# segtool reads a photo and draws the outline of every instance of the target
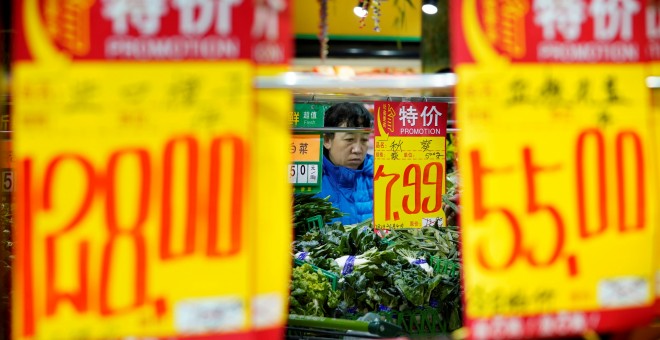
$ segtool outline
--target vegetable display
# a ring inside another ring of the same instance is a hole
[[[374,232],[371,219],[358,224],[348,225],[338,223],[326,224],[321,228],[312,228],[304,233],[297,233],[293,246],[293,253],[296,259],[304,261],[306,265],[295,267],[291,286],[290,313],[295,314],[348,318],[360,316],[369,312],[394,313],[433,309],[436,313],[442,330],[449,332],[461,327],[460,281],[457,270],[453,272],[442,268],[459,268],[458,228],[438,225],[412,230],[393,230],[383,238]],[[331,272],[339,277],[337,290],[330,293],[316,286],[324,282],[323,287],[330,287],[326,277],[314,271],[312,266]],[[329,220],[323,214],[334,216],[333,208],[317,200],[314,205],[321,208],[323,220]],[[452,266],[441,266],[448,263]],[[303,287],[312,287],[307,290]]]
[[[308,264],[304,264],[293,269],[290,299],[290,314],[313,316],[325,316],[338,305],[339,293],[331,288],[330,284],[320,271],[315,270]]]

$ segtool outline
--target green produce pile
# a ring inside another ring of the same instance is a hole
[[[340,294],[332,289],[331,285],[326,277],[318,270],[313,269],[309,264],[304,264],[293,269],[290,299],[290,314],[313,316],[325,316],[338,306]]]
[[[391,231],[384,239],[374,233],[372,224],[370,220],[355,225],[327,224],[321,229],[313,229],[298,235],[293,245],[295,258],[340,276],[337,291],[327,290],[330,286],[327,279],[321,273],[306,265],[294,268],[290,301],[290,314],[297,314],[336,317],[348,317],[374,312],[413,311],[423,308],[433,308],[438,311],[444,329],[451,331],[461,327],[460,277],[433,268],[433,260],[450,261],[457,267],[459,262],[458,232],[457,227],[432,226],[414,230]]]
[[[318,198],[311,194],[299,194],[294,195],[293,210],[294,212],[293,217],[294,219],[293,223],[296,236],[302,234],[307,230],[307,220],[316,216],[320,216],[323,222],[323,224],[328,223],[334,218],[343,216],[343,214],[335,208],[332,205],[327,199]]]

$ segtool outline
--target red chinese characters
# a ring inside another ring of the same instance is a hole
[[[473,52],[474,46],[486,41],[500,55],[514,62],[542,62],[575,63],[613,62],[620,63],[639,62],[647,60],[645,25],[648,13],[646,0],[519,0],[515,1],[493,0],[477,0],[475,9],[470,8],[465,1],[455,4],[453,8],[455,14],[472,9],[467,15],[476,17],[476,21],[465,21],[453,27],[466,37],[467,46],[457,42],[458,53],[455,57],[455,62],[466,62],[481,58]],[[467,33],[478,32],[478,39]]]
[[[376,129],[376,137],[385,135],[396,136],[438,136],[442,137],[446,136],[448,103],[426,103],[422,102],[412,103],[401,103],[375,102],[375,109],[377,117],[376,122],[383,129]]]
[[[290,58],[292,46],[290,39],[289,4],[286,0],[117,0],[79,1],[73,6],[62,0],[40,0],[38,8],[41,20],[51,44],[61,53],[75,60],[221,60],[252,59],[263,64],[286,64]],[[27,31],[20,30],[15,43],[15,59],[32,59],[34,49],[26,38]],[[26,20],[24,2],[16,1],[16,27],[23,27]]]

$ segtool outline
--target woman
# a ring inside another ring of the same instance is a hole
[[[334,220],[347,224],[355,224],[373,217],[373,174],[374,160],[373,156],[367,153],[369,146],[369,132],[337,132],[325,134],[323,143],[322,190],[315,196],[323,198],[328,197],[332,204],[345,215]],[[340,103],[332,106],[325,111],[324,127],[352,127],[371,128],[373,124],[372,116],[363,105],[355,103]]]

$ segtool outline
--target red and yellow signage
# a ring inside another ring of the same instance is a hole
[[[455,25],[457,88],[457,121],[460,125],[458,162],[461,175],[463,281],[466,299],[465,320],[473,339],[495,339],[567,336],[591,331],[613,331],[650,323],[654,298],[653,239],[657,223],[657,194],[652,163],[653,148],[649,120],[643,28],[644,1],[493,1],[463,0],[454,4],[452,17],[462,18]]]
[[[291,260],[275,262],[255,249],[271,251],[257,240],[252,208],[255,160],[255,121],[254,66],[250,59],[273,63],[286,62],[290,45],[280,45],[269,30],[289,24],[271,18],[276,11],[250,2],[194,1],[78,1],[76,5],[54,0],[15,1],[17,34],[13,72],[13,97],[14,159],[17,173],[16,194],[16,251],[13,338],[18,339],[45,339],[53,336],[91,339],[127,337],[197,337],[250,336],[258,328],[257,338],[277,337],[285,321],[287,277],[277,276],[266,289],[254,283],[274,270],[288,274]],[[277,251],[289,246],[290,222],[285,208],[278,224],[271,224],[269,229],[288,236],[270,240]],[[285,177],[269,191],[268,198],[290,196]],[[288,105],[278,101],[283,129],[288,132]],[[281,164],[283,177],[288,153],[273,154],[272,164]]]
[[[257,89],[255,93],[255,118],[254,131],[250,134],[254,151],[252,174],[253,181],[251,187],[254,199],[251,209],[254,219],[254,241],[256,261],[252,270],[257,274],[253,282],[254,292],[252,316],[253,327],[258,330],[255,338],[282,338],[288,315],[289,284],[291,276],[291,263],[290,248],[293,235],[291,231],[292,198],[290,185],[287,180],[286,173],[290,158],[287,148],[291,138],[289,119],[289,114],[292,110],[293,98],[290,90],[282,89]],[[291,20],[292,12],[290,0],[253,0],[255,8],[251,33],[252,42],[251,51],[251,58],[256,64],[256,76],[273,76],[288,71],[288,66],[293,53],[292,29]]]
[[[445,145],[448,103],[419,102],[413,103],[375,102],[374,109],[376,116],[374,182],[374,225],[376,229],[404,229],[419,228],[436,223],[445,224],[442,197],[445,191]]]
[[[646,20],[646,36],[648,47],[650,70],[649,75],[656,77],[660,76],[660,1],[656,0],[649,0],[647,4],[645,20]],[[657,184],[660,185],[660,89],[656,87],[650,90],[651,94],[651,111],[652,117],[651,121],[653,130],[653,139],[654,158],[653,162],[655,169]],[[660,232],[656,232],[655,255],[655,270],[656,288],[655,292],[656,300],[656,313],[660,315]],[[660,186],[656,190],[660,191]]]

